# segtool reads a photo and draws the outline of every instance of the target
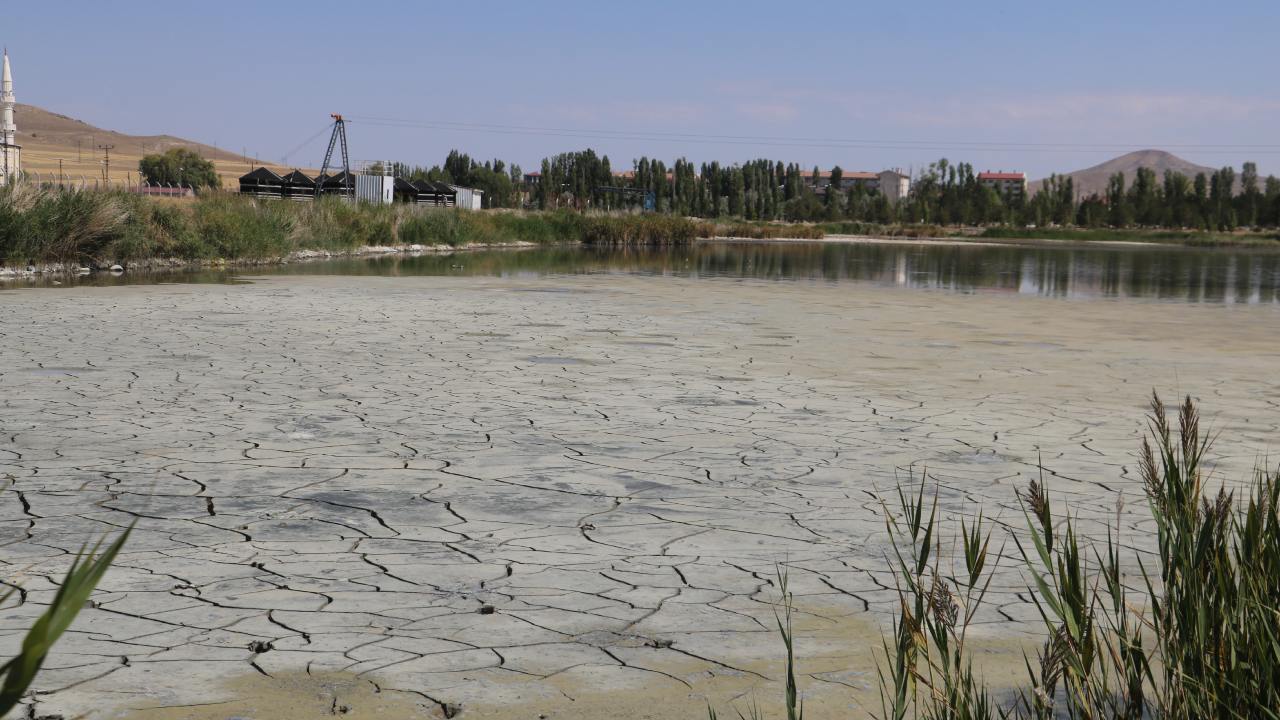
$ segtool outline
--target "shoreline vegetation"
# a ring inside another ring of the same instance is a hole
[[[1181,718],[1280,719],[1280,632],[1275,621],[1280,607],[1280,471],[1259,464],[1250,483],[1214,486],[1208,458],[1216,432],[1202,432],[1198,407],[1188,395],[1173,418],[1154,392],[1137,463],[1151,520],[1138,526],[1122,520],[1119,504],[1113,524],[1089,537],[1073,512],[1056,507],[1041,477],[1015,492],[1025,523],[1021,532],[978,511],[959,520],[941,508],[941,486],[926,474],[897,486],[897,501],[881,499],[898,608],[876,654],[881,719],[948,718],[978,720],[1096,720],[1100,718]],[[980,641],[973,640],[992,604],[986,596],[1001,562],[1019,568],[1039,620],[1040,649],[1025,656],[1026,676],[988,676],[982,671]],[[777,622],[785,671],[784,713],[789,720],[803,719],[792,618],[795,604],[779,565]],[[1123,533],[1135,526],[1155,535],[1156,552],[1141,558],[1124,542]],[[752,705],[742,717],[769,718]],[[707,707],[708,720],[719,718],[714,707]]]
[[[958,228],[929,225],[878,224],[853,221],[798,223],[735,220],[714,221],[662,214],[616,211],[609,213],[567,210],[525,211],[504,210],[482,211],[354,204],[332,199],[307,204],[257,199],[213,191],[190,200],[148,198],[122,191],[60,190],[19,183],[0,191],[0,270],[103,268],[134,265],[169,266],[275,262],[330,256],[572,243],[607,246],[638,245],[681,245],[706,239],[803,240],[874,238],[931,241],[1008,241],[1130,242],[1209,247],[1242,246],[1280,248],[1280,234],[1273,232],[1223,232],[1142,229],[974,227]]]

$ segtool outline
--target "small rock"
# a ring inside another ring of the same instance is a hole
[[[596,526],[591,523],[584,523],[581,527],[582,530],[596,530]]]
[[[662,649],[671,648],[674,644],[672,640],[666,639],[652,639],[645,642],[645,644],[650,647]]]
[[[270,641],[255,640],[249,643],[248,647],[254,654],[260,654],[268,652],[274,648]]]
[[[87,267],[80,267],[76,269],[78,274],[89,274],[91,271],[91,269]]]
[[[495,607],[491,605],[486,604],[479,607],[479,613],[483,615],[490,615],[495,613],[496,611]]]
[[[124,269],[120,264],[115,264],[110,267],[110,271],[114,273],[119,273],[124,271]]]
[[[455,717],[462,713],[462,708],[460,704],[450,703],[447,702],[440,705],[445,718],[450,719]]]

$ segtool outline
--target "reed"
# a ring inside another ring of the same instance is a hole
[[[58,639],[69,627],[127,540],[132,529],[132,525],[104,549],[101,541],[87,551],[83,550],[75,557],[51,604],[27,632],[18,654],[0,667],[0,719],[16,707],[40,670],[49,652]],[[6,601],[16,590],[11,588],[0,601]]]
[[[256,199],[223,192],[209,192],[192,201],[147,198],[119,191],[62,190],[21,183],[0,190],[0,266],[20,266],[29,263],[59,263],[94,266],[165,257],[192,261],[281,259],[304,249],[347,253],[366,246],[419,245],[466,246],[470,245],[582,243],[600,245],[671,245],[689,243],[698,237],[699,223],[685,218],[648,214],[587,214],[564,210],[545,212],[482,211],[344,202],[334,197],[308,203]]]
[[[1201,430],[1198,409],[1189,398],[1177,409],[1176,426],[1158,396],[1152,396],[1149,430],[1139,455],[1148,509],[1157,532],[1155,558],[1146,559],[1118,543],[1118,526],[1094,542],[1082,537],[1072,516],[1059,516],[1041,478],[1017,494],[1025,515],[1025,531],[1008,536],[1043,625],[1040,651],[1025,661],[1026,675],[1010,694],[996,694],[975,669],[969,634],[1004,549],[993,550],[993,524],[981,515],[951,528],[938,519],[937,495],[929,496],[923,481],[915,491],[899,488],[895,504],[884,504],[898,603],[891,633],[884,638],[879,674],[882,719],[977,720],[1004,718],[1091,720],[1212,718],[1280,720],[1280,471],[1258,469],[1246,496],[1208,487],[1205,459],[1212,443]],[[794,640],[785,628],[781,631],[790,667]],[[942,558],[942,547],[959,547],[962,558]],[[788,682],[788,704],[795,692]]]

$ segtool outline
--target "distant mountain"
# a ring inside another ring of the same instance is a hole
[[[1192,178],[1198,173],[1212,174],[1216,169],[1198,165],[1161,150],[1149,149],[1129,153],[1089,168],[1065,174],[1072,178],[1076,193],[1081,197],[1096,193],[1104,195],[1109,178],[1117,172],[1125,174],[1126,187],[1131,184],[1138,168],[1144,167],[1152,169],[1160,178],[1167,169],[1178,172]],[[1033,194],[1039,190],[1045,180],[1041,179],[1029,184],[1029,191]]]
[[[186,147],[213,161],[224,184],[234,186],[236,178],[257,163],[251,158],[245,159],[239,154],[194,141],[170,135],[131,135],[97,127],[83,121],[30,105],[18,104],[15,109],[15,120],[18,128],[17,141],[22,147],[23,170],[50,177],[58,173],[60,160],[64,176],[74,179],[83,176],[90,180],[101,177],[104,152],[99,146],[110,145],[110,173],[114,183],[130,177],[136,181],[139,161],[143,155],[161,152],[174,147]],[[274,168],[276,163],[263,163]]]

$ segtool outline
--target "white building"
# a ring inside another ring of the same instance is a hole
[[[910,190],[910,178],[899,170],[885,170],[878,173],[879,189],[882,195],[892,203],[896,203],[907,198]]]
[[[377,204],[392,204],[394,197],[394,191],[395,179],[392,175],[392,164],[388,162],[379,162],[368,165],[363,172],[355,177],[355,195],[357,200]]]
[[[3,56],[2,67],[0,71],[0,186],[6,185],[19,174],[21,167],[21,148],[16,143],[16,126],[14,118],[15,101],[10,63],[6,48]]]
[[[469,188],[451,185],[448,186],[456,192],[456,196],[455,207],[471,210],[478,210],[482,209],[482,201],[483,191],[478,189]]]

